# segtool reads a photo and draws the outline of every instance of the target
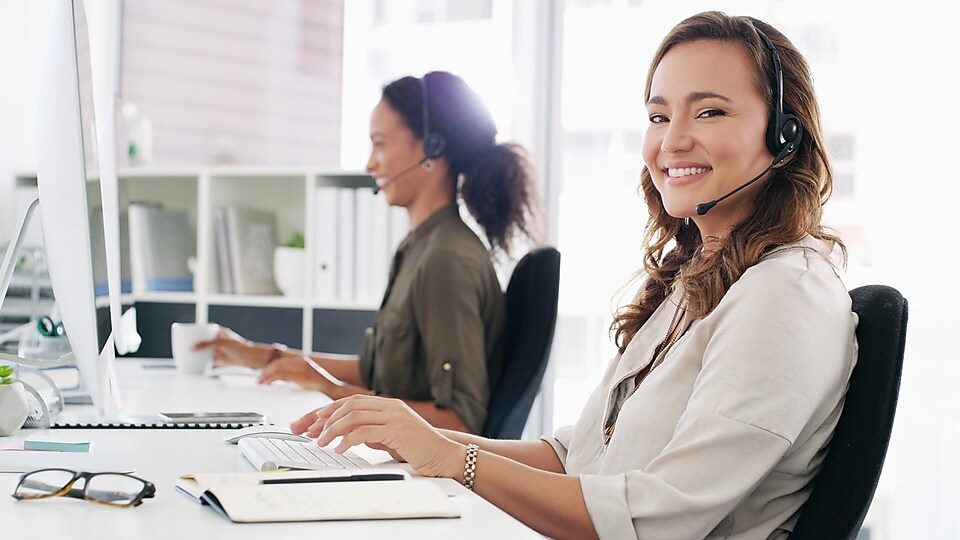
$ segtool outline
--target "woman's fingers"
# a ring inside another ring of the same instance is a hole
[[[326,419],[326,426],[330,426],[344,416],[354,411],[376,411],[381,413],[392,410],[405,406],[401,400],[373,396],[359,395],[355,395],[335,401],[318,413],[318,419]]]
[[[458,467],[462,469],[463,457],[456,452],[463,452],[463,446],[445,437],[420,417],[401,400],[380,397],[356,395],[334,401],[328,405],[312,411],[291,425],[291,429],[296,433],[303,433],[312,438],[316,437],[318,446],[327,446],[339,437],[335,451],[342,453],[353,446],[364,444],[372,448],[388,451],[395,460],[408,462],[417,472],[426,476],[454,475]]]
[[[336,409],[344,404],[351,397],[339,399],[325,406],[315,409],[304,415],[301,419],[297,421],[299,427],[306,425],[302,433],[311,438],[315,438],[319,436],[325,426],[327,419]]]
[[[362,427],[379,425],[383,425],[389,421],[386,415],[376,411],[360,410],[353,410],[335,420],[331,419],[327,421],[325,428],[318,438],[318,445],[323,446],[330,443],[336,436],[344,436]]]
[[[305,414],[300,418],[291,423],[290,426],[291,431],[295,434],[302,434],[308,431],[308,429],[317,421],[317,412],[321,409],[319,408],[311,411]]]

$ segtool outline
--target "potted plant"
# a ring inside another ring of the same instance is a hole
[[[29,409],[25,391],[22,383],[13,378],[15,371],[11,365],[0,366],[0,436],[7,436],[16,433],[23,425],[29,413]]]
[[[278,288],[284,295],[298,297],[302,297],[304,293],[305,276],[305,239],[302,233],[296,232],[289,239],[275,248],[274,257],[274,277]]]

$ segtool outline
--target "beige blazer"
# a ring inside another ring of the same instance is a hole
[[[654,350],[664,337],[682,293],[678,289],[660,306],[621,354],[614,359],[575,424],[543,438],[552,445],[570,475],[579,475],[585,500],[596,530],[602,538],[675,539],[718,538],[741,539],[786,538],[806,498],[841,411],[848,380],[856,360],[855,317],[848,292],[826,259],[825,245],[810,237],[800,244],[779,250],[742,274],[713,312],[692,324],[671,349],[663,362],[633,393],[635,375],[652,360]],[[604,445],[604,421],[619,408],[619,415],[613,437]]]

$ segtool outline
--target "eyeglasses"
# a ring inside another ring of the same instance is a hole
[[[56,468],[48,468],[25,473],[21,477],[12,496],[19,500],[41,499],[62,496],[81,499],[112,506],[125,507],[139,506],[145,498],[153,498],[156,492],[154,484],[140,478],[124,473],[88,473]],[[73,487],[78,480],[84,480],[82,488]]]
[[[49,315],[38,318],[37,325],[38,332],[43,336],[50,337],[60,337],[65,335],[64,327],[62,322],[55,322]]]

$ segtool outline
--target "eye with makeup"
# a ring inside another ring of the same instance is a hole
[[[669,121],[665,114],[658,113],[650,114],[649,119],[650,122],[655,124],[658,123],[664,123]]]
[[[699,118],[714,118],[719,117],[726,116],[726,112],[721,109],[712,108],[701,111],[697,116]]]

